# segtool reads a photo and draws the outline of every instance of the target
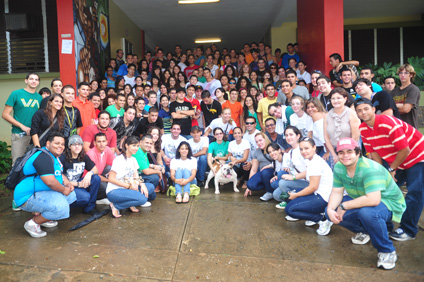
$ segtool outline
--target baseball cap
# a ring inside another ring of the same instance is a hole
[[[191,128],[191,132],[197,131],[195,130],[201,131],[201,128],[198,126],[194,126]]]
[[[78,135],[74,135],[70,136],[68,143],[68,147],[69,147],[74,144],[83,144],[83,142],[82,138]]]
[[[350,149],[352,150],[359,146],[357,142],[352,138],[341,138],[337,144],[336,151],[338,152],[345,149]]]
[[[200,90],[198,89],[203,90],[203,87],[200,85],[196,85],[195,88],[195,90]]]

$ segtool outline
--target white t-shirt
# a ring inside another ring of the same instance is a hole
[[[231,130],[237,126],[235,122],[233,122],[233,124],[228,123],[224,123],[222,118],[220,117],[215,119],[210,123],[210,124],[205,130],[205,131],[209,128],[211,128],[211,132],[210,135],[213,136],[213,131],[214,129],[219,127],[220,128],[224,131],[225,134],[229,134]]]
[[[325,141],[324,136],[324,118],[318,120],[313,123],[313,139],[317,147],[318,146],[324,146]]]
[[[176,140],[172,138],[172,134],[166,134],[162,136],[161,141],[162,139],[162,143],[161,145],[164,152],[169,158],[174,159],[176,154],[177,149],[179,145],[182,141],[188,141],[184,137],[180,135]]]
[[[214,78],[211,82],[207,82],[203,83],[203,90],[208,90],[210,93],[212,98],[215,99],[216,99],[215,92],[216,89],[222,87],[221,82],[219,80],[215,79]]]
[[[256,150],[257,149],[257,145],[255,139],[255,135],[260,132],[259,130],[255,129],[254,133],[250,134],[247,130],[246,132],[243,136],[243,140],[247,140],[249,142],[250,146],[250,151],[248,160],[249,162],[252,158],[253,154]]]
[[[287,118],[285,113],[288,106],[282,105],[281,110],[281,118],[276,119],[276,127],[275,131],[279,134],[283,135],[284,137],[284,132],[287,122]]]
[[[299,69],[297,69],[296,74],[297,72],[297,77],[299,80],[304,79],[307,84],[311,83],[311,75],[306,71],[302,74],[301,74]]]
[[[306,160],[307,166],[306,178],[309,182],[310,176],[320,176],[320,180],[318,189],[313,194],[319,194],[327,203],[328,201],[332,190],[333,182],[333,173],[326,161],[325,161],[319,156],[315,154],[312,160]]]
[[[127,176],[130,180],[134,175],[134,173],[138,170],[139,166],[135,158],[134,157],[126,158],[121,154],[113,160],[111,171],[115,171],[116,173],[116,179],[120,181],[124,181]],[[106,193],[108,193],[113,190],[118,189],[126,189],[124,188],[116,185],[109,182],[107,185]]]
[[[202,137],[204,136],[200,137],[200,141],[197,143],[194,142],[194,139],[190,139],[187,141],[189,144],[192,150],[192,153],[193,155],[198,153],[199,152],[205,147],[209,147],[209,138],[207,137]]]
[[[284,153],[283,158],[283,168],[290,168],[290,173],[293,174],[297,174],[302,172],[306,170],[306,162],[300,152],[300,148],[299,146],[296,148],[291,150],[287,153]]]
[[[192,157],[192,158],[184,160],[180,159],[172,159],[170,165],[170,169],[176,170],[180,168],[184,168],[189,170],[190,172],[194,169],[197,169],[197,162],[196,158]]]
[[[302,137],[308,137],[308,133],[309,131],[313,132],[313,121],[311,117],[307,114],[304,112],[302,117],[300,117],[295,113],[290,116],[290,125],[295,126],[301,131],[302,135]]]
[[[250,144],[248,140],[242,139],[240,145],[239,143],[238,145],[236,140],[234,140],[229,143],[228,150],[229,153],[232,153],[232,156],[239,160],[242,159],[246,150],[250,150]]]
[[[182,69],[181,70],[183,73],[184,71],[187,66],[187,65],[181,62],[179,64],[178,62],[178,66]]]
[[[131,78],[130,78],[126,75],[124,76],[125,84],[130,84],[133,88],[135,84],[135,76],[134,76]]]

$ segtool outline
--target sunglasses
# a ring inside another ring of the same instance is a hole
[[[237,84],[235,82],[231,82],[228,84]]]
[[[246,122],[246,125],[253,125],[257,122]]]

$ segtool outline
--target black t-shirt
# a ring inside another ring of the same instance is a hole
[[[149,128],[152,127],[159,127],[157,128],[162,129],[164,128],[163,123],[163,121],[161,117],[158,117],[156,121],[157,122],[151,123],[148,120],[148,118],[144,118],[139,121],[137,126],[135,130],[133,131],[132,135],[135,136],[140,137],[140,135],[142,135],[146,134]]]
[[[83,126],[79,109],[75,107],[65,107],[66,111],[65,110],[64,127],[64,134],[66,139],[70,136],[76,134],[76,129]]]
[[[121,148],[120,144],[122,139],[125,137],[128,137],[132,135],[135,128],[133,121],[132,123],[131,121],[127,127],[125,127],[124,118],[125,117],[119,117],[117,122],[112,129],[116,132],[117,136],[117,144],[118,148]]]
[[[205,121],[205,123],[204,127],[206,128],[211,123],[213,119],[217,118],[221,115],[222,111],[222,108],[221,103],[213,99],[212,104],[208,105],[202,102],[201,105],[201,110],[203,113]]]
[[[84,161],[80,162],[76,159],[72,159],[71,162],[67,160],[65,155],[63,154],[60,158],[61,163],[62,161],[63,168],[63,172],[67,177],[69,181],[78,181],[82,176],[85,170],[89,171],[92,170],[95,165],[95,164],[86,154],[84,157]]]
[[[192,121],[191,117],[187,116],[181,119],[173,118],[173,122],[177,124],[180,124],[181,128],[181,135],[190,135],[191,129]],[[170,112],[171,114],[178,111],[188,111],[193,110],[193,108],[190,102],[185,101],[181,103],[177,101],[175,101],[170,104]]]
[[[343,87],[343,89],[345,89],[347,93],[351,95],[355,100],[356,98],[356,96],[357,94],[353,87],[349,87],[347,88]]]
[[[392,97],[387,91],[383,90],[384,91],[376,92],[372,99],[373,106],[374,106],[376,110],[376,114],[380,114],[385,111],[391,108],[393,110],[393,114],[396,118],[400,118],[399,110],[398,109]]]

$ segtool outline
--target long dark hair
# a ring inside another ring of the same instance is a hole
[[[248,94],[245,99],[243,107],[244,118],[245,117],[251,116],[249,114],[249,110],[247,105],[246,104],[246,100],[247,98],[251,98],[253,102],[253,107],[255,112],[257,112],[257,104],[253,96],[249,94]]]
[[[179,151],[182,146],[185,145],[187,146],[188,150],[187,159],[191,159],[192,155],[192,151],[190,146],[188,142],[184,141],[182,141],[179,145],[176,152],[176,157],[174,158],[179,159],[181,158],[181,155]]]
[[[126,139],[123,147],[122,148],[122,154],[126,160],[127,157],[126,156],[127,146],[135,144],[139,144],[140,140],[139,137],[135,136],[131,136]]]
[[[225,133],[223,129],[219,127],[217,127],[213,130],[213,134],[214,136],[212,142],[216,142],[217,141],[215,137],[215,134],[217,130],[219,130],[223,132],[223,142],[226,142],[227,140],[226,134]]]
[[[52,102],[56,97],[60,97],[62,100],[62,106],[60,110],[58,110],[56,114],[59,131],[62,131],[64,126],[64,106],[63,108],[64,98],[59,94],[55,94],[51,96],[50,97],[46,107],[44,110],[44,112],[48,118],[50,122],[51,126],[53,126],[54,117],[52,111]]]
[[[72,163],[72,154],[70,146],[69,147],[65,149],[65,153],[66,161],[69,161],[67,162]],[[81,152],[78,154],[77,161],[79,162],[83,162],[85,158],[86,153],[85,152],[83,148],[83,146],[81,146],[82,148]]]
[[[152,135],[152,131],[155,129],[157,129],[159,133],[159,137],[157,141],[153,144],[156,151],[156,152],[160,152],[161,150],[161,132],[159,128],[160,127],[153,126],[152,127],[148,127],[150,128],[148,129],[146,134],[151,135]],[[162,96],[165,97],[167,96]]]

